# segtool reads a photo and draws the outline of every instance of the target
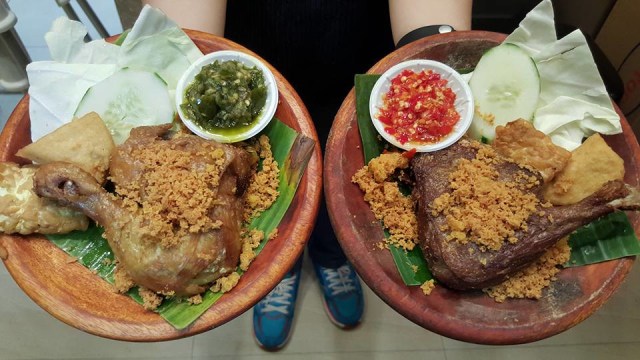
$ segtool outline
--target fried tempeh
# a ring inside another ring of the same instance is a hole
[[[539,171],[542,174],[544,183],[550,182],[557,173],[565,167],[571,156],[570,152],[552,143],[551,139],[543,133],[535,129],[531,123],[524,120],[520,119],[509,123],[505,126],[498,126],[496,129],[496,137],[492,145],[499,154],[517,163],[527,165]]]

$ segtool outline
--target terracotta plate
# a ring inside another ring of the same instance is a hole
[[[510,300],[500,305],[481,292],[457,292],[438,286],[430,296],[424,296],[419,288],[404,286],[388,250],[378,250],[376,245],[383,237],[382,228],[363,199],[361,191],[350,180],[354,173],[364,165],[355,107],[355,94],[352,90],[343,103],[335,119],[325,154],[325,191],[332,222],[344,250],[362,278],[379,297],[404,316],[424,328],[446,336],[464,341],[487,344],[513,344],[531,342],[559,333],[579,323],[601,306],[616,290],[631,268],[634,257],[593,265],[563,270],[541,300]],[[408,45],[390,54],[371,68],[369,73],[380,74],[398,62],[410,59],[423,58],[437,60],[459,69],[473,67],[485,51],[503,41],[506,35],[477,31],[444,34],[430,37]],[[626,161],[626,182],[638,186],[638,166],[640,147],[626,120],[622,118],[623,134],[606,137],[609,144]],[[640,230],[640,219],[632,213],[631,218],[636,231]]]
[[[24,237],[0,235],[0,244],[8,250],[8,258],[3,262],[17,283],[37,304],[60,320],[83,331],[108,338],[133,341],[154,341],[174,339],[201,333],[221,325],[246,311],[271,290],[286,273],[301,253],[310,234],[317,212],[321,191],[321,152],[313,124],[304,104],[291,86],[277,70],[268,65],[276,78],[280,97],[276,117],[299,132],[316,141],[316,147],[291,206],[280,224],[278,237],[268,243],[233,290],[224,296],[200,318],[184,331],[177,331],[156,314],[145,310],[127,296],[114,294],[109,285],[78,263],[70,263],[67,255],[41,236]],[[30,142],[28,99],[26,95],[19,103],[9,119],[0,137],[0,161],[19,161],[14,155],[17,150]],[[203,53],[226,49],[236,49],[258,56],[234,42],[201,32],[186,31]]]

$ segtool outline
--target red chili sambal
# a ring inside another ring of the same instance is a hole
[[[448,81],[432,70],[422,71],[417,73],[411,70],[405,70],[391,80],[390,90],[383,96],[383,105],[378,115],[378,119],[384,124],[385,131],[396,138],[402,144],[408,143],[425,144],[436,143],[451,133],[454,127],[461,117],[454,106],[456,95],[447,85]]]

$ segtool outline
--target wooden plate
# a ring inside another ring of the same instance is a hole
[[[335,119],[325,153],[325,192],[331,219],[342,247],[362,278],[379,297],[404,316],[424,328],[458,340],[487,344],[514,344],[536,341],[559,333],[579,323],[599,308],[616,290],[629,271],[635,258],[626,258],[599,264],[563,270],[541,300],[508,300],[500,305],[481,292],[457,292],[438,285],[430,296],[424,296],[419,288],[406,286],[398,274],[389,251],[377,249],[376,245],[383,237],[381,224],[375,219],[357,186],[351,183],[351,177],[364,163],[356,117],[355,94],[353,89],[345,99]],[[503,41],[506,35],[486,32],[471,31],[445,34],[425,38],[395,51],[373,66],[368,73],[380,74],[395,64],[408,59],[425,58],[441,61],[455,68],[469,68],[476,64],[483,52]],[[638,163],[640,151],[637,141],[626,120],[622,118],[623,134],[606,137],[609,144],[626,162],[626,183],[638,186]],[[640,228],[640,219],[634,214],[630,214],[636,233]]]
[[[267,64],[276,77],[280,97],[276,117],[299,132],[316,141],[316,147],[292,203],[281,223],[278,237],[268,243],[233,290],[224,296],[186,330],[178,331],[153,312],[146,311],[127,296],[113,293],[111,286],[79,264],[69,262],[69,257],[42,236],[12,236],[0,235],[0,244],[8,250],[8,257],[4,262],[9,272],[25,293],[44,309],[60,320],[83,331],[108,338],[132,341],[159,341],[185,337],[215,328],[234,318],[250,308],[271,290],[293,265],[302,252],[311,232],[316,217],[321,194],[322,157],[315,129],[304,104],[291,86],[277,70]],[[19,103],[9,119],[0,137],[0,161],[20,161],[14,155],[16,151],[30,142],[30,122],[28,110],[29,97],[25,96]],[[225,49],[241,50],[257,56],[245,48],[228,40],[205,33],[187,30],[187,33],[204,53]]]

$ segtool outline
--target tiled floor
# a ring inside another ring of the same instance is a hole
[[[344,331],[335,328],[326,318],[312,269],[307,261],[304,265],[294,333],[288,346],[278,353],[268,353],[259,349],[252,338],[251,311],[218,328],[191,338],[161,343],[131,343],[108,340],[83,333],[57,320],[41,309],[20,290],[4,267],[0,265],[0,359],[207,359],[211,358],[230,359],[282,358],[295,359],[382,359],[419,358],[436,360],[489,359],[608,359],[640,359],[640,266],[636,265],[625,282],[611,300],[592,316],[568,331],[548,339],[527,345],[498,347],[469,344],[442,337],[419,327],[392,310],[366,287],[366,310],[363,324],[354,330]],[[18,30],[34,61],[48,59],[43,37],[54,18],[63,14],[53,0],[11,0],[10,5],[19,18]],[[92,4],[111,34],[121,32],[112,0],[93,0]],[[0,122],[2,126],[21,95],[0,95]]]

